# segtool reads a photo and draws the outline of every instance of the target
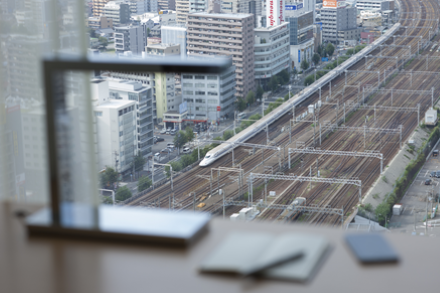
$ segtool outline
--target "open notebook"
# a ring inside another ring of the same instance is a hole
[[[261,233],[245,233],[231,233],[203,262],[199,268],[201,272],[210,273],[224,273],[244,275],[258,267],[263,267],[277,260],[297,254],[298,257],[289,261],[261,272],[260,275],[264,277],[306,282],[312,275],[319,265],[329,247],[329,242],[324,238],[319,236],[303,234],[288,234],[276,235]]]

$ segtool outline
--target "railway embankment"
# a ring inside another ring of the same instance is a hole
[[[363,198],[362,203],[364,205],[370,204],[377,211],[379,208],[381,214],[385,213],[390,216],[392,206],[400,200],[404,195],[406,191],[412,183],[418,172],[425,162],[427,157],[439,139],[440,137],[440,130],[439,126],[432,128],[418,126],[407,141],[403,143],[402,148],[389,164],[385,168],[383,173],[373,184]]]

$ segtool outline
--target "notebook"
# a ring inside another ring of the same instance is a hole
[[[199,268],[201,272],[208,273],[225,273],[243,275],[257,267],[262,267],[279,259],[297,254],[297,258],[263,271],[259,274],[263,277],[296,281],[305,282],[311,277],[319,265],[329,247],[329,242],[324,238],[319,236],[304,234],[288,234],[276,235],[261,233],[240,232],[230,234],[202,263]]]

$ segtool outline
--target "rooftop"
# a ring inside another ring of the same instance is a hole
[[[111,99],[107,101],[96,107],[97,110],[104,108],[117,109],[126,108],[124,107],[130,106],[135,104],[135,101],[127,100],[119,100]]]
[[[217,13],[199,12],[193,12],[195,13],[190,13],[187,15],[200,16],[210,17],[223,18],[230,18],[241,19],[246,18],[250,16],[252,16],[252,14],[238,13],[233,13],[235,14],[229,13],[221,13],[223,14]]]

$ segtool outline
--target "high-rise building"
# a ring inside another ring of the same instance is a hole
[[[114,33],[115,47],[115,52],[120,54],[130,50],[134,55],[141,55],[145,49],[146,43],[146,38],[144,34],[145,32],[143,26],[139,25],[130,25],[132,26],[115,27]]]
[[[332,42],[337,43],[344,39],[352,39],[349,37],[360,38],[360,30],[357,26],[357,11],[356,7],[347,6],[346,2],[333,0],[333,1],[328,0],[325,4],[321,10],[321,18],[323,29],[323,39]]]
[[[266,28],[265,27],[261,27],[254,29],[255,37],[255,46],[254,44],[255,52],[255,79],[264,85],[270,80],[270,78],[285,69],[289,71],[291,62],[290,57],[290,39],[288,23],[284,23],[279,25]]]
[[[102,14],[109,19],[112,19],[113,23],[114,26],[127,23],[130,21],[130,5],[121,1],[112,1],[104,5]]]
[[[162,44],[150,44],[146,46],[145,51],[146,55],[152,57],[159,57],[176,56],[180,56],[180,52],[181,48],[180,44],[166,44],[160,43]]]
[[[394,1],[384,0],[357,0],[356,2],[356,6],[357,10],[376,10],[381,11],[390,10],[394,10]]]
[[[187,20],[187,14],[189,13],[190,5],[190,1],[188,0],[176,0],[176,12],[177,16],[176,21],[181,24],[186,24]]]
[[[211,14],[204,12],[188,14],[188,34],[187,47],[188,55],[199,56],[230,55],[236,68],[236,96],[241,97],[245,97],[251,91],[255,92],[254,65],[254,14]]]
[[[180,49],[181,56],[183,57],[187,56],[187,29],[184,25],[180,24],[177,24],[173,25],[161,26],[161,40],[163,44],[180,44],[181,48]]]

